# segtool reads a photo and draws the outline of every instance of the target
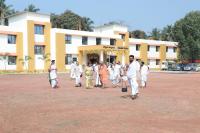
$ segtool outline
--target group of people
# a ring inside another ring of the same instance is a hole
[[[127,82],[128,82],[131,89],[131,97],[132,99],[136,99],[139,93],[138,87],[139,88],[138,82],[140,79],[141,83],[140,83],[142,88],[145,88],[147,84],[147,76],[149,72],[149,69],[147,65],[143,62],[140,63],[139,61],[135,60],[133,55],[129,55],[129,64],[123,65],[118,61],[119,62],[109,63],[111,64],[106,64],[103,62],[93,64],[89,63],[84,67],[77,62],[72,62],[70,66],[70,77],[71,79],[75,79],[75,87],[82,87],[82,81],[83,75],[85,78],[85,86],[88,90],[94,87],[99,87],[104,88],[108,87],[108,84],[109,80],[112,84],[112,87],[122,87],[122,86],[124,82],[127,87]],[[55,60],[52,60],[51,65],[49,68],[49,77],[52,88],[58,88],[57,71],[55,64]],[[93,83],[94,80],[94,85]]]

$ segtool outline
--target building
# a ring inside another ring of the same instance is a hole
[[[27,12],[23,12],[8,17],[9,26],[0,26],[0,70],[23,71],[47,71],[51,60],[56,60],[56,64],[59,71],[64,71],[68,69],[71,62],[74,61],[78,61],[82,64],[86,64],[88,61],[93,63],[102,61],[106,62],[121,61],[123,64],[128,63],[128,57],[131,53],[138,59],[140,59],[149,64],[150,68],[160,68],[161,62],[167,60],[177,60],[177,42],[172,42],[149,40],[129,38],[129,34],[127,26],[117,25],[106,25],[95,28],[93,32],[72,30],[53,28],[51,28],[50,16],[46,14],[38,13]]]

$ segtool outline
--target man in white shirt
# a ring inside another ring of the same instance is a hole
[[[57,75],[57,69],[55,64],[55,60],[52,60],[51,63],[49,70],[49,75],[50,83],[53,89],[54,88],[58,88],[58,84]]]
[[[70,66],[70,77],[71,79],[75,79],[75,64],[76,66],[75,62],[72,62]]]
[[[120,82],[120,78],[121,68],[120,62],[116,63],[114,63],[114,68],[113,66],[114,70],[114,75],[113,73],[114,77],[114,82],[112,82],[116,85]]]
[[[138,90],[137,75],[137,74],[139,70],[137,62],[134,60],[134,55],[130,55],[129,57],[129,61],[130,63],[127,71],[127,75],[128,79],[131,89],[131,97],[133,100],[137,98],[139,92]]]
[[[75,80],[76,78],[75,83],[75,87],[81,87],[82,86],[81,81],[80,77],[81,79],[83,71],[82,69],[82,66],[78,64],[80,63],[77,62],[75,68]]]
[[[94,67],[95,75],[95,87],[100,87],[101,85],[99,74],[99,64],[97,62]]]
[[[141,73],[140,71],[141,75],[141,86],[142,88],[146,88],[147,80],[147,76],[149,72],[149,70],[148,66],[143,63],[145,62],[142,62],[141,65]]]

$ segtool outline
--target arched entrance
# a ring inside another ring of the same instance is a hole
[[[87,54],[87,61],[93,64],[95,63],[99,63],[99,55],[95,53],[91,53],[93,54]]]

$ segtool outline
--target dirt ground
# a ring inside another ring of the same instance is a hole
[[[87,90],[83,88],[74,88],[74,81],[70,80],[68,74],[59,74],[59,79],[60,89],[51,89],[48,82],[47,74],[29,75],[0,75],[0,133],[200,133],[200,74],[184,74],[162,73],[151,73],[149,76],[148,87],[145,89],[140,89],[139,99],[133,100],[125,96],[131,93],[122,93],[120,88],[110,88],[104,89],[96,88]]]

